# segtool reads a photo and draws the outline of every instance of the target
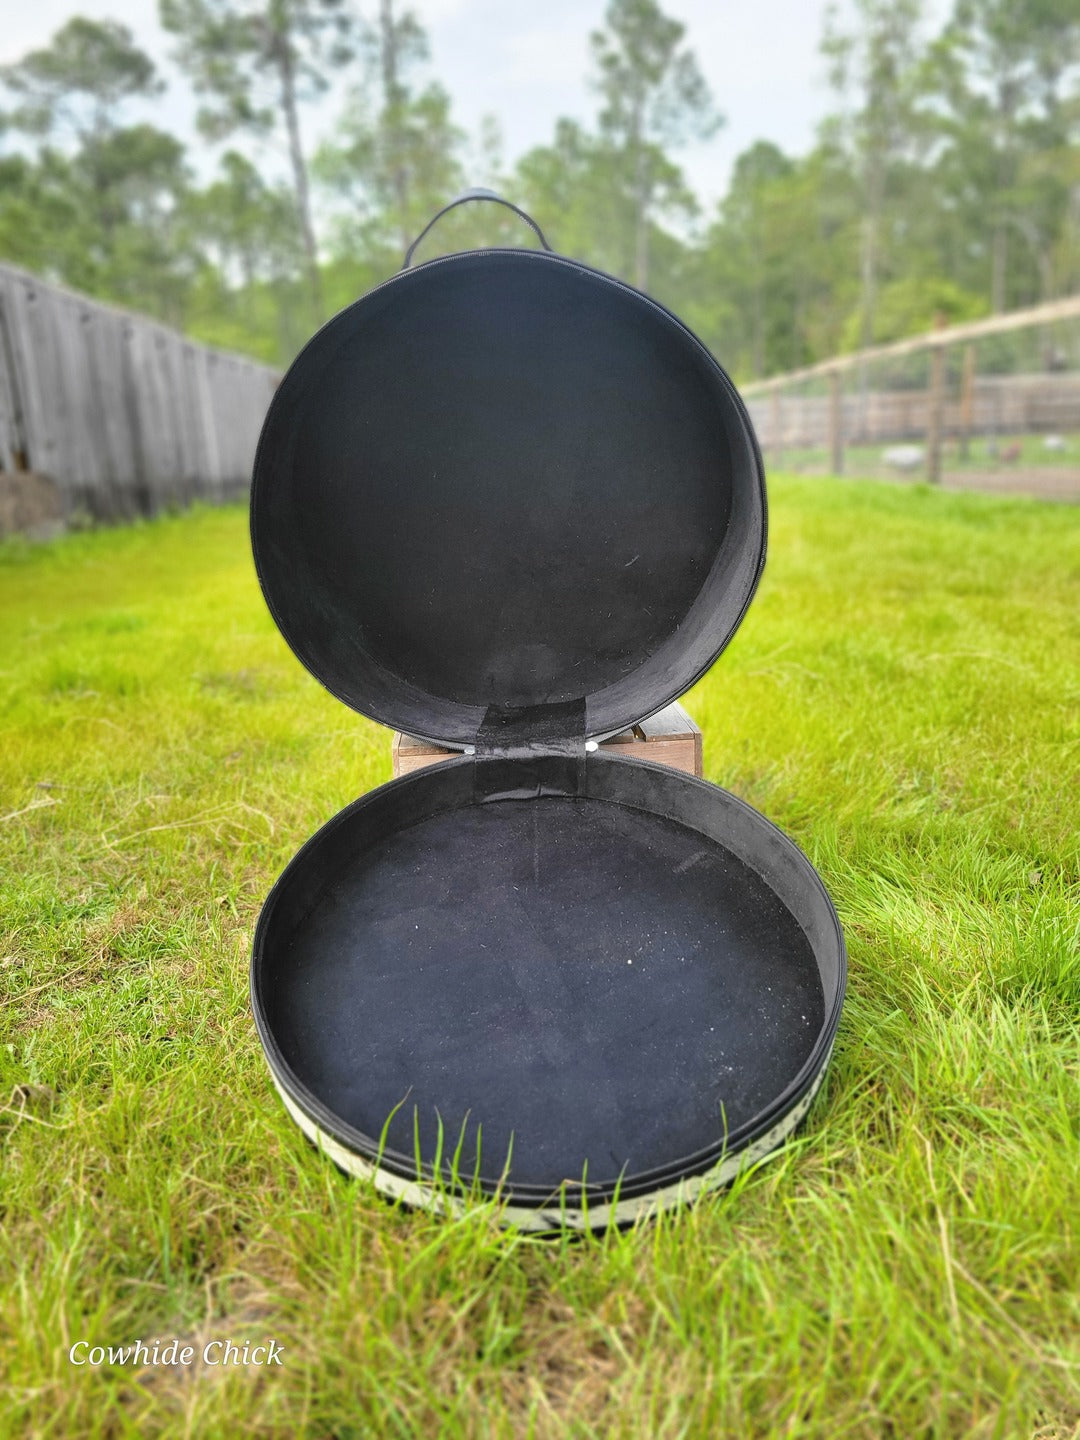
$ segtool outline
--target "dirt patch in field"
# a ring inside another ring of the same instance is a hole
[[[944,489],[970,489],[994,493],[1032,496],[1037,498],[1078,503],[1080,499],[1080,468],[1040,467],[1024,470],[964,471],[946,472],[943,478]]]
[[[49,539],[64,528],[64,513],[61,495],[54,481],[48,477],[31,471],[17,472],[0,471],[0,538],[18,533],[33,539]]]
[[[1039,467],[1025,469],[1001,467],[987,470],[945,470],[940,487],[947,490],[970,490],[1003,495],[1016,495],[1063,502],[1080,503],[1080,467]],[[913,484],[926,482],[923,472],[907,475],[887,470],[853,469],[848,472],[854,478],[866,478]]]

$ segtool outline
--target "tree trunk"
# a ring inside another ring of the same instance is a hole
[[[941,463],[945,394],[945,346],[935,344],[930,357],[930,381],[928,397],[928,423],[926,439],[926,476],[929,484],[941,484]]]
[[[1009,76],[1004,74],[998,78],[997,89],[996,120],[997,124],[996,141],[998,152],[996,170],[996,192],[993,198],[994,224],[991,246],[991,307],[994,314],[1003,313],[1007,305],[1007,267],[1009,210],[1008,193],[1015,176],[1014,128],[1019,97]]]
[[[832,370],[829,375],[828,440],[831,470],[833,474],[838,476],[843,473],[844,456],[844,442],[843,423],[844,417],[842,376],[840,370]]]
[[[959,454],[961,459],[967,460],[969,455],[971,431],[973,427],[975,392],[975,346],[969,343],[964,349],[961,389]]]
[[[1054,268],[1054,259],[1052,251],[1048,249],[1043,249],[1040,254],[1039,262],[1040,272],[1040,281],[1043,301],[1048,302],[1055,297],[1056,290]]]
[[[999,222],[995,227],[992,238],[991,301],[992,312],[997,315],[1005,310],[1006,293],[1005,289],[1007,265],[1007,231],[1004,222]]]
[[[863,187],[866,207],[862,225],[860,267],[861,275],[861,323],[860,346],[865,349],[874,343],[879,262],[879,236],[886,195],[886,169],[889,151],[888,138],[879,131],[868,138],[863,164]]]
[[[308,174],[301,141],[296,93],[294,59],[287,35],[279,37],[278,57],[282,104],[286,122],[295,193],[310,287],[316,322],[322,323],[323,315],[321,281],[318,267],[317,248],[311,216]]]
[[[255,292],[256,262],[252,249],[246,246],[241,251],[241,267],[244,284],[244,309],[249,326],[254,330],[256,323],[257,306]]]
[[[878,219],[875,208],[872,204],[863,218],[861,254],[861,303],[860,348],[868,348],[874,344],[874,325],[876,309],[877,259],[877,229]]]
[[[861,253],[861,303],[860,348],[865,349],[873,345],[876,307],[878,264],[878,231],[884,199],[884,159],[883,154],[872,152],[867,158],[866,196],[867,208],[863,219]],[[864,436],[868,426],[869,390],[869,370],[865,359],[860,363],[858,380],[860,400],[859,429]]]
[[[648,282],[648,190],[646,176],[646,158],[643,145],[638,144],[635,168],[635,286],[641,290],[645,290]]]
[[[760,379],[765,375],[765,336],[763,282],[759,277],[755,282],[753,290],[754,312],[753,364],[755,378]]]
[[[644,134],[643,97],[638,93],[631,114],[628,139],[633,159],[634,249],[634,284],[638,289],[645,290],[648,280],[648,215],[649,203],[648,162]]]
[[[400,123],[404,97],[401,91],[398,75],[398,48],[393,16],[393,0],[380,0],[380,17],[381,63],[383,90],[383,125],[387,144],[391,186],[397,213],[400,242],[403,250],[407,250],[412,238],[408,206],[408,175],[401,153]]]

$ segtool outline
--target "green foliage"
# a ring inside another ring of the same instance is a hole
[[[253,7],[238,0],[159,0],[162,26],[178,38],[175,57],[204,101],[199,112],[199,126],[210,139],[224,139],[241,130],[263,137],[283,132],[290,158],[296,214],[312,300],[312,320],[324,319],[316,242],[309,195],[308,161],[300,133],[299,107],[327,90],[330,72],[348,63],[353,58],[357,26],[346,0],[263,0]]]
[[[295,100],[310,100],[328,87],[327,67],[346,64],[353,56],[353,20],[343,0],[274,0],[253,7],[226,0],[160,0],[161,22],[166,31],[178,38],[174,57],[191,77],[196,93],[203,99],[198,122],[208,138],[223,139],[244,128],[270,133],[286,118],[274,112],[283,78],[291,84]]]
[[[591,44],[596,72],[594,85],[603,103],[598,117],[601,146],[601,169],[623,222],[618,229],[632,239],[632,247],[620,268],[643,290],[649,286],[650,229],[656,215],[690,215],[695,209],[694,198],[666,151],[692,138],[706,138],[722,124],[692,50],[682,44],[686,26],[664,14],[655,0],[608,0],[604,28],[591,34]]]
[[[595,133],[570,118],[557,120],[552,145],[534,147],[517,164],[511,188],[526,208],[540,216],[555,247],[630,281],[677,308],[691,302],[696,272],[694,249],[663,228],[663,220],[686,222],[698,215],[698,203],[668,151],[694,138],[707,138],[721,123],[691,49],[683,44],[686,27],[664,15],[653,0],[612,0],[605,14],[605,27],[591,35],[594,70],[592,82],[601,102]]]
[[[907,276],[887,283],[879,294],[875,311],[871,343],[885,343],[913,334],[928,332],[940,323],[957,324],[983,317],[987,313],[988,305],[984,297],[965,290],[943,277]],[[842,335],[841,348],[855,350],[862,342],[861,315],[853,314],[849,318]]]
[[[856,184],[840,150],[824,143],[804,160],[792,160],[771,143],[761,142],[738,158],[729,192],[704,239],[693,281],[688,284],[682,312],[738,378],[748,378],[802,365],[838,349],[844,315],[858,303],[858,274],[852,258],[858,244]]]
[[[1080,2],[1073,0],[960,0],[931,57],[927,86],[941,103],[940,128],[945,144],[937,169],[972,229],[977,218],[984,230],[982,254],[988,294],[994,311],[1052,296],[1057,290],[1053,253],[1063,230],[1076,225],[1069,217],[1069,194],[1075,175],[1076,79],[1080,58]]]
[[[177,236],[176,210],[189,185],[184,147],[176,138],[145,122],[124,123],[134,101],[155,96],[163,89],[152,64],[122,24],[74,18],[58,31],[50,45],[0,72],[0,83],[21,102],[7,117],[9,125],[39,139],[36,164],[20,153],[4,159],[5,203],[0,210],[0,240],[5,256],[58,275],[80,289],[120,301],[182,324],[187,262]]]
[[[82,217],[69,163],[54,150],[43,150],[36,164],[20,154],[0,157],[0,256],[29,269],[64,277],[74,284],[81,258],[79,236]]]
[[[91,136],[101,137],[117,127],[119,113],[132,98],[156,96],[164,88],[149,57],[135,45],[130,29],[117,21],[95,21],[77,15],[58,30],[48,47],[27,53],[20,62],[0,68],[0,82],[18,99],[18,107],[6,115],[7,124],[40,136],[67,128],[84,141]]]
[[[652,143],[661,146],[673,146],[691,138],[707,138],[722,121],[714,110],[709,90],[692,51],[682,45],[686,26],[664,14],[655,0],[610,0],[605,15],[605,28],[592,33],[591,43],[598,74],[595,83],[604,103],[599,118],[601,130],[621,146]]]
[[[684,25],[653,0],[611,0],[590,42],[592,116],[556,119],[550,140],[507,164],[494,116],[466,136],[432,65],[427,34],[406,0],[374,0],[363,18],[344,0],[159,0],[178,61],[199,99],[203,135],[222,148],[218,172],[198,187],[181,144],[154,127],[151,103],[161,86],[153,65],[121,24],[73,18],[42,48],[0,71],[5,100],[0,118],[0,254],[94,294],[145,309],[189,330],[285,364],[321,320],[370,282],[389,276],[433,213],[470,183],[493,187],[534,213],[557,249],[640,286],[682,315],[740,379],[762,376],[926,328],[941,314],[954,321],[1075,291],[1080,279],[1080,0],[958,0],[936,35],[930,31],[921,0],[861,0],[829,14],[821,45],[833,87],[833,106],[808,154],[791,155],[762,140],[737,157],[724,199],[706,215],[678,163],[681,146],[710,137],[721,122]],[[527,229],[493,206],[458,209],[424,242],[418,260],[457,246],[533,244]],[[311,155],[302,132],[306,106],[338,73],[348,79],[337,123]],[[287,180],[263,164],[267,139],[288,157]]]
[[[1071,1436],[1078,1418],[1080,857],[1074,814],[1080,515],[1075,509],[904,486],[778,477],[770,482],[770,557],[760,590],[731,647],[686,701],[703,730],[706,772],[784,827],[812,857],[837,904],[850,949],[850,990],[825,1091],[784,1151],[693,1209],[594,1239],[540,1242],[500,1230],[491,1205],[449,1223],[390,1205],[339,1173],[304,1141],[275,1096],[250,1016],[246,971],[254,922],[271,882],[308,834],[347,802],[390,777],[389,733],[345,709],[304,672],[273,627],[252,572],[244,511],[231,507],[0,551],[0,647],[5,661],[0,758],[0,1213],[0,1369],[6,1380],[3,1436],[532,1437],[799,1437],[803,1440]],[[74,1368],[66,1357],[74,1340],[115,1345],[174,1335],[198,1347],[214,1337],[282,1343],[285,1364],[273,1370]]]
[[[922,0],[855,0],[853,30],[845,32],[836,28],[834,12],[830,12],[822,48],[831,65],[832,83],[846,101],[849,87],[856,91],[852,108],[841,117],[844,146],[855,168],[859,212],[859,342],[863,347],[873,343],[879,287],[890,263],[888,217],[923,138],[917,117],[917,107]]]
[[[516,194],[526,210],[540,218],[549,240],[558,250],[615,274],[629,275],[631,260],[627,253],[625,208],[616,190],[608,182],[607,147],[575,120],[558,120],[552,145],[533,148],[521,158],[516,171]]]
[[[412,12],[396,13],[392,0],[382,0],[378,27],[368,34],[366,46],[367,72],[364,81],[351,89],[335,138],[322,146],[315,159],[314,172],[335,201],[333,228],[335,252],[373,255],[388,251],[402,254],[436,209],[464,185],[460,156],[464,135],[451,121],[449,95],[434,81],[417,91],[408,80],[408,72],[427,57],[426,36]]]
[[[146,122],[125,123],[134,103],[151,99],[164,89],[151,61],[135,44],[130,31],[120,23],[73,18],[58,31],[49,45],[0,70],[0,84],[19,102],[5,117],[9,127],[38,141],[36,164],[18,152],[3,160],[5,203],[0,209],[0,253],[34,268],[41,268],[90,293],[106,296],[182,324],[187,264],[178,240],[175,212],[190,183],[182,142]]]
[[[286,188],[268,183],[249,159],[232,149],[221,158],[220,177],[201,191],[188,196],[185,214],[195,241],[222,276],[241,279],[244,291],[249,291],[257,280],[270,280],[295,274],[301,256],[293,198]]]

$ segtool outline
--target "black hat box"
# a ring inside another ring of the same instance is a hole
[[[499,1199],[502,1220],[530,1229],[600,1228],[690,1200],[777,1148],[805,1115],[825,1075],[842,1006],[847,964],[837,915],[819,876],[793,842],[754,809],[720,787],[650,762],[605,754],[596,743],[662,710],[706,673],[738,628],[763,570],[766,534],[765,474],[750,419],[732,383],[711,354],[671,312],[617,279],[550,251],[535,222],[512,206],[536,231],[544,248],[466,250],[406,267],[327,322],[288,369],[266,416],[252,476],[251,535],[258,578],[274,619],[296,656],[340,701],[387,726],[461,752],[454,758],[387,783],[349,804],[304,844],[273,887],[258,920],[250,969],[253,1013],[273,1079],[292,1118],[339,1166],[409,1203],[458,1211],[471,1193]]]

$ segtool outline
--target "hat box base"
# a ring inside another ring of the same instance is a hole
[[[252,978],[254,1012],[275,1081],[296,1121],[344,1167],[415,1203],[426,1203],[457,1177],[507,1201],[506,1218],[534,1229],[564,1223],[595,1226],[688,1198],[776,1146],[803,1116],[824,1073],[843,999],[843,944],[833,908],[810,863],[780,831],[734,796],[712,785],[649,763],[593,754],[578,792],[531,799],[484,799],[476,777],[485,760],[457,759],[391,782],[347,807],[311,839],[285,871],[263,909],[254,944]]]

